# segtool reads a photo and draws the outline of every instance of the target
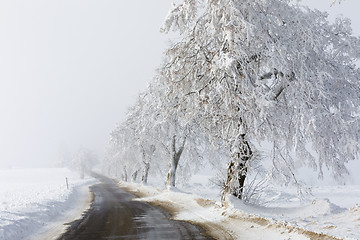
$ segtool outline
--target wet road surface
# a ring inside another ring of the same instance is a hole
[[[69,224],[69,228],[58,240],[70,239],[89,240],[96,240],[107,239],[111,240],[122,239],[154,239],[158,240],[162,239],[166,240],[185,239],[214,239],[204,235],[205,231],[201,228],[186,222],[180,221],[169,220],[170,214],[163,210],[144,202],[136,201],[132,201],[135,196],[123,190],[117,186],[115,182],[108,178],[98,175],[94,176],[102,182],[91,187],[91,190],[94,194],[94,200],[89,210],[84,214],[83,218]]]

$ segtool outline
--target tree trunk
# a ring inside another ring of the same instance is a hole
[[[137,178],[138,174],[139,169],[138,171],[137,169],[136,171],[134,171],[132,175],[131,175],[133,183],[134,182],[135,182]]]
[[[142,182],[143,184],[147,184],[148,179],[148,175],[150,167],[150,163],[148,162],[143,162],[144,164],[144,166],[142,178]]]
[[[237,168],[237,173],[238,185],[238,189],[232,192],[233,195],[238,197],[239,199],[243,199],[243,192],[245,181],[247,174],[247,169],[246,162],[251,158],[244,159],[244,158],[238,163]]]
[[[150,168],[150,159],[155,150],[155,146],[153,145],[150,146],[149,156],[147,160],[146,155],[146,153],[144,149],[143,145],[141,145],[142,155],[144,167],[143,167],[142,184],[147,184],[148,180],[148,176]]]
[[[228,166],[227,171],[227,177],[221,198],[222,203],[226,202],[227,194],[231,194],[239,198],[239,199],[243,199],[243,191],[247,174],[247,162],[252,159],[253,154],[249,144],[245,139],[245,135],[240,135],[238,140],[234,142],[234,146],[232,146],[231,151],[231,160]]]
[[[167,180],[166,184],[167,188],[171,187],[175,187],[176,179],[176,172],[180,158],[185,146],[186,138],[183,140],[178,150],[176,150],[176,137],[174,134],[172,142],[172,149],[171,154],[172,152],[170,167],[167,178]]]
[[[128,177],[126,168],[124,165],[123,169],[124,171],[123,179],[126,183],[128,181]]]

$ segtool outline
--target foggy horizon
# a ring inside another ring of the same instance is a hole
[[[109,131],[124,118],[126,111],[135,101],[138,93],[143,90],[154,75],[156,68],[161,65],[162,53],[165,49],[168,36],[159,32],[160,28],[171,6],[171,1],[164,0],[123,2],[112,0],[97,1],[93,0],[70,0],[56,1],[38,0],[33,1],[17,0],[0,2],[0,30],[3,36],[0,40],[0,83],[1,135],[0,168],[41,167],[55,166],[60,149],[67,149],[71,152],[83,147],[96,151],[101,161],[108,141]],[[302,2],[330,12],[330,19],[341,13],[352,20],[352,27],[355,35],[360,35],[360,18],[356,12],[360,3],[348,0],[330,7],[331,0],[312,1],[308,0]]]
[[[138,93],[144,89],[153,76],[155,69],[159,66],[167,37],[158,31],[170,7],[170,1],[133,1],[124,3],[112,0],[101,1],[89,0],[69,1],[47,1],[43,0],[29,1],[19,1],[4,1],[0,3],[0,29],[4,37],[0,41],[0,64],[2,68],[0,72],[1,84],[0,94],[2,115],[1,120],[1,153],[0,168],[43,166],[53,166],[57,159],[59,149],[66,148],[73,151],[80,147],[88,148],[96,151],[101,158],[107,143],[109,133],[117,122],[121,121],[127,109],[135,100]]]

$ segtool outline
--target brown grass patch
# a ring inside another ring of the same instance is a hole
[[[284,224],[278,223],[273,224],[268,220],[264,218],[256,216],[241,217],[235,214],[229,216],[230,219],[232,219],[240,221],[253,223],[262,226],[268,226],[268,228],[274,227],[278,229],[284,229],[282,230],[289,232],[287,233],[295,232],[304,235],[312,240],[343,240],[340,238],[338,238],[321,233],[318,233],[296,227],[290,226]],[[332,227],[336,227],[334,226],[329,226]]]
[[[196,200],[196,201],[200,206],[205,207],[213,206],[217,206],[215,201],[206,199],[199,198],[197,199]]]
[[[311,239],[309,240],[320,240],[318,239],[325,240],[342,240],[342,239],[330,236],[325,234],[312,232],[311,231],[303,230],[298,230],[299,233],[303,234],[308,237]]]
[[[199,226],[206,230],[206,233],[210,236],[216,239],[227,240],[234,240],[236,239],[232,236],[231,232],[229,232],[218,224],[210,222],[198,222],[188,221],[191,223]]]
[[[173,217],[180,211],[180,207],[175,204],[176,203],[170,202],[156,200],[152,200],[154,201],[146,201],[149,203],[154,206],[160,207],[162,208],[171,214],[172,218]]]
[[[151,194],[147,194],[146,192],[139,191],[139,189],[135,188],[137,189],[131,188],[133,187],[124,186],[120,184],[119,183],[119,187],[126,191],[131,193],[137,197],[140,198],[149,197],[150,195]]]

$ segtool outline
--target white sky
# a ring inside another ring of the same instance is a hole
[[[352,20],[352,26],[354,35],[360,36],[360,16],[359,12],[360,8],[360,1],[358,0],[342,0],[340,4],[336,3],[332,7],[331,4],[333,0],[301,0],[302,4],[305,5],[309,6],[312,8],[316,8],[322,11],[326,11],[330,14],[329,18],[333,21],[336,17],[341,15],[348,18]]]
[[[56,158],[60,146],[67,146],[70,150],[82,146],[96,150],[101,157],[107,143],[109,131],[122,119],[128,107],[134,102],[138,92],[144,89],[154,73],[155,68],[160,64],[167,37],[159,33],[159,29],[171,5],[171,0],[44,0],[0,0],[0,167],[14,167],[51,165]],[[360,36],[360,16],[354,12],[360,8],[360,2],[353,0],[346,0],[340,5],[329,7],[331,0],[307,0],[303,2],[335,14],[342,13],[353,20],[354,33]]]
[[[133,103],[137,93],[145,88],[148,81],[152,78],[154,69],[159,65],[167,36],[159,33],[159,29],[171,5],[169,0],[37,0],[0,0],[0,167],[49,164],[56,157],[60,146],[67,145],[69,149],[82,146],[97,150],[101,155],[107,143],[109,131],[121,120],[127,108]]]

